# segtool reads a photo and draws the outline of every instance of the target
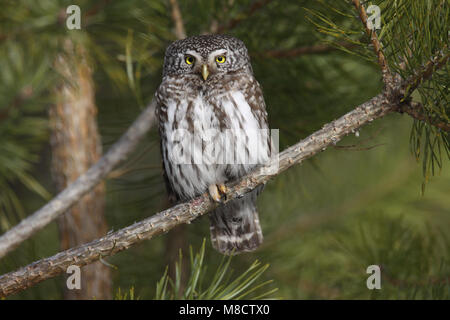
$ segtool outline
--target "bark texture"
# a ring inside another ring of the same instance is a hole
[[[92,78],[92,71],[86,58],[84,50],[80,47],[74,48],[72,42],[66,42],[66,57],[59,56],[55,64],[55,68],[63,78],[61,85],[56,88],[55,93],[57,100],[50,110],[51,141],[52,155],[52,176],[58,192],[63,190],[100,159],[102,152],[101,139],[98,131],[96,119],[97,109],[95,102],[95,93]],[[100,183],[90,192],[83,197],[73,207],[58,218],[58,225],[61,250],[65,250],[91,241],[105,234],[107,230],[107,225],[104,214],[105,194],[104,183]],[[101,263],[97,262],[83,268],[81,274],[81,289],[68,290],[65,280],[63,286],[65,299],[111,299],[111,277],[109,268]]]

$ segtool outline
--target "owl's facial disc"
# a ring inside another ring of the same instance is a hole
[[[230,74],[243,73],[253,74],[247,49],[242,41],[231,36],[225,35],[199,35],[180,40],[175,41],[168,46],[164,59],[163,77],[187,75],[191,78],[196,77],[203,82],[210,82]],[[209,73],[205,81],[202,74],[202,65],[206,65],[207,69]]]
[[[185,63],[191,65],[191,72],[196,73],[201,75],[204,81],[208,80],[209,75],[216,73],[222,70],[221,67],[225,66],[227,61],[226,57],[227,49],[219,49],[211,52],[205,57],[201,55],[197,52],[193,50],[187,50],[185,53]]]

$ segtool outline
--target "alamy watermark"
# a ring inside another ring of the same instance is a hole
[[[367,23],[367,28],[371,30],[378,29],[376,30],[381,29],[381,11],[379,6],[375,5],[371,5],[367,8],[366,12],[372,15],[368,16]]]
[[[371,265],[367,267],[366,272],[368,274],[370,274],[366,282],[366,285],[369,290],[377,289],[380,290],[381,288],[381,270],[380,266],[376,265]]]
[[[81,10],[79,6],[77,5],[71,5],[66,8],[67,19],[66,17],[66,26],[69,30],[73,30],[75,29],[80,30],[81,28]]]
[[[69,290],[73,290],[75,289],[80,290],[81,288],[81,270],[79,266],[75,265],[71,265],[67,268],[66,273],[71,274],[67,279],[66,281],[66,285]]]

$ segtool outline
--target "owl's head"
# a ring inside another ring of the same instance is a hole
[[[236,38],[226,35],[201,35],[191,37],[173,42],[166,50],[163,71],[163,76],[188,74],[197,76],[206,81],[214,75],[232,73],[243,71],[252,73],[252,70],[247,49],[242,41]]]

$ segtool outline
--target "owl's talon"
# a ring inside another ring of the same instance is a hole
[[[227,189],[225,185],[223,184],[219,184],[217,185],[213,184],[208,187],[208,191],[210,196],[215,202],[222,203],[223,201],[221,194],[224,195],[226,194]]]
[[[226,195],[227,191],[228,191],[227,187],[223,184],[219,184],[218,187],[219,191],[222,195]]]
[[[217,185],[213,184],[208,187],[208,191],[210,196],[213,200],[217,202],[221,202],[221,200],[218,188],[217,189]]]

